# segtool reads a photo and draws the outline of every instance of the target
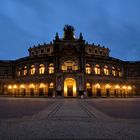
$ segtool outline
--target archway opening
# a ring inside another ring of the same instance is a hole
[[[64,97],[75,97],[77,95],[76,92],[76,83],[75,79],[71,78],[67,78],[66,80],[65,78],[64,85]]]

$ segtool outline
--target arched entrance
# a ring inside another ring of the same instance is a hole
[[[71,78],[67,78],[66,80],[65,78],[64,85],[64,97],[75,97],[77,95],[76,92],[76,83],[75,79]]]

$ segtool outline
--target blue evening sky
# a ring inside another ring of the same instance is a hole
[[[107,47],[111,50],[110,55],[113,57],[121,59],[131,61],[140,60],[140,0],[0,0],[0,60],[9,60],[17,59],[23,57],[28,56],[28,47],[39,44],[48,43],[53,40],[56,32],[58,32],[59,36],[63,36],[63,28],[65,24],[69,24],[75,27],[75,34],[78,38],[80,32],[82,32],[85,40],[90,43],[100,44],[103,46]]]

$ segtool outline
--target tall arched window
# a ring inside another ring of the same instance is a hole
[[[122,77],[122,71],[119,67],[118,71],[119,77]]]
[[[108,66],[104,66],[104,73],[105,75],[109,75],[109,70]]]
[[[116,76],[116,71],[115,67],[112,67],[112,75],[115,76]]]
[[[17,71],[17,75],[18,77],[21,76],[21,68],[18,68]]]
[[[97,64],[96,63],[94,70],[95,70],[95,74],[98,75],[100,75],[100,66]]]
[[[52,63],[50,64],[49,65],[49,74],[53,74],[54,72],[54,64]]]
[[[90,64],[86,64],[86,69],[85,67],[86,73],[87,74],[91,74],[91,65]]]
[[[30,74],[33,75],[35,74],[35,67],[36,66],[32,65],[30,70]]]
[[[44,74],[45,72],[45,68],[44,64],[40,64],[39,67],[39,74]]]
[[[27,66],[24,66],[23,71],[23,75],[26,76],[27,74]]]

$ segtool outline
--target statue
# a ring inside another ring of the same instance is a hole
[[[64,39],[67,40],[73,40],[74,38],[74,27],[69,25],[65,25],[63,31],[64,29]]]

